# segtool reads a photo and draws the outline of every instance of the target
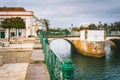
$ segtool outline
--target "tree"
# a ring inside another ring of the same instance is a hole
[[[19,29],[25,29],[26,27],[25,28],[25,23],[23,19],[19,17],[15,17],[17,18],[11,18],[13,24],[13,28],[17,29],[16,30],[16,35],[18,35],[19,31]],[[18,28],[18,33],[17,31]]]
[[[120,29],[120,21],[116,22],[114,22],[114,25],[115,31],[119,31]]]
[[[96,30],[97,29],[96,25],[92,23],[93,24],[88,25],[88,29],[91,30]]]
[[[108,31],[108,25],[109,24],[105,23],[103,25],[104,30],[107,31]]]
[[[48,19],[41,19],[42,25],[43,23],[43,28],[46,29],[47,32],[49,29],[49,24],[50,26],[49,21]]]
[[[25,29],[25,23],[23,19],[19,17],[15,17],[17,18],[11,18],[13,25],[12,24],[13,28],[18,29]]]
[[[9,41],[10,33],[10,29],[13,28],[12,24],[12,20],[10,18],[6,18],[2,21],[1,22],[1,27],[5,29],[9,29],[8,41]]]
[[[9,29],[9,30],[8,41],[10,37],[10,29],[14,28],[17,29],[25,29],[25,23],[23,19],[19,17],[14,17],[16,18],[6,18],[2,21],[1,22],[1,27],[5,29]]]
[[[114,28],[114,24],[112,22],[110,26],[110,31],[115,31]]]

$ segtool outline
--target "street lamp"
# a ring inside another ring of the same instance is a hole
[[[71,24],[71,34],[72,36],[72,32],[73,24]]]

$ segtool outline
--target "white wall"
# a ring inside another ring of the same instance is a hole
[[[81,31],[80,32],[80,40],[85,40],[85,30]]]
[[[102,30],[88,30],[87,39],[89,41],[104,41],[104,31]]]
[[[104,30],[87,30],[87,39],[86,40],[89,41],[104,41],[105,35],[105,34]],[[80,40],[85,40],[85,33],[85,29],[84,31],[80,31]]]

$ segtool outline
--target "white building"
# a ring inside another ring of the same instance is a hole
[[[40,19],[37,19],[34,15],[33,11],[26,11],[24,8],[20,7],[0,7],[0,21],[1,21],[5,18],[18,17],[22,17],[20,18],[24,19],[26,26],[25,24],[26,29],[23,29],[19,30],[19,35],[16,35],[16,31],[17,30],[13,29],[10,31],[10,35],[11,37],[14,36],[20,36],[24,37],[33,36],[37,36],[36,33],[37,30],[40,29],[40,24],[41,24],[39,20]],[[8,38],[9,33],[8,30],[9,29],[4,29],[0,28],[0,38]]]

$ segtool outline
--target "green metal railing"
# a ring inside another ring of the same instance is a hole
[[[70,59],[65,59],[64,61],[50,49],[48,43],[48,39],[43,37],[45,36],[44,35],[42,31],[39,33],[40,39],[44,53],[44,55],[45,61],[44,61],[47,66],[50,76],[50,80],[73,80],[74,65]]]

